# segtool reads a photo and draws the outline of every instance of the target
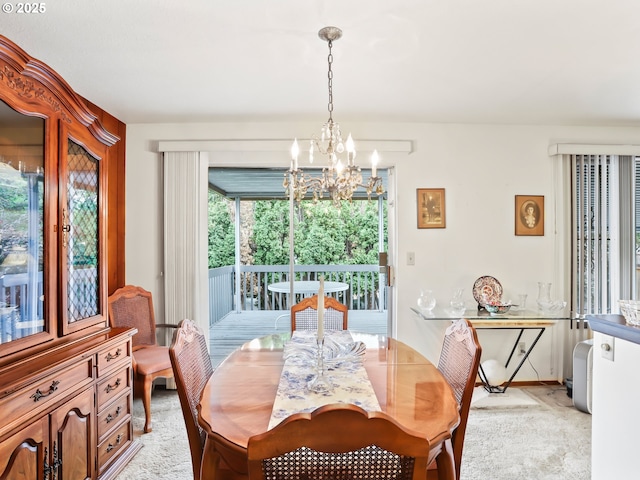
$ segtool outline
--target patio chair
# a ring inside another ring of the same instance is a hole
[[[318,325],[317,319],[318,295],[305,298],[298,303],[292,306],[290,311],[291,317],[291,330],[316,330]],[[332,297],[325,296],[324,299],[325,312],[324,317],[324,328],[330,330],[346,330],[348,327],[348,307]]]
[[[108,313],[110,325],[114,327],[133,327],[139,331],[132,338],[132,354],[134,389],[134,394],[142,397],[145,414],[144,433],[152,432],[151,419],[151,394],[154,380],[158,378],[173,378],[173,371],[169,357],[169,350],[167,346],[161,346],[157,344],[156,335],[156,327],[176,328],[176,325],[162,324],[156,325],[151,293],[137,286],[128,285],[118,289],[108,298]]]
[[[284,480],[303,478],[312,480],[352,478],[388,478],[411,480],[424,479],[430,448],[428,440],[407,430],[383,412],[367,412],[354,404],[331,404],[320,407],[311,413],[293,414],[271,430],[249,438],[247,450],[249,475],[249,480]]]
[[[471,323],[465,319],[460,319],[447,328],[438,364],[438,368],[452,388],[459,406],[460,423],[452,434],[452,442],[456,475],[457,480],[459,480],[462,455],[466,426],[481,356],[481,349],[476,332]],[[434,461],[429,467],[427,479],[434,480],[438,479],[437,468]]]

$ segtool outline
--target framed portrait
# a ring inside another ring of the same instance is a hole
[[[419,229],[432,228],[445,228],[445,189],[441,188],[431,189],[425,188],[423,189],[417,189],[417,225]]]
[[[544,236],[544,196],[515,195],[515,236]]]

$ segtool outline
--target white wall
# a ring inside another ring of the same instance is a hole
[[[389,251],[396,268],[396,301],[397,336],[432,359],[437,359],[443,325],[418,319],[409,309],[415,302],[421,287],[435,290],[439,304],[448,302],[455,288],[463,288],[468,307],[475,307],[471,290],[474,280],[483,275],[492,275],[500,281],[508,297],[527,292],[529,308],[535,306],[538,281],[553,282],[553,297],[569,299],[563,289],[568,280],[564,267],[562,225],[556,225],[556,200],[562,200],[562,192],[556,190],[557,167],[546,151],[551,143],[640,144],[640,130],[635,128],[541,126],[398,124],[350,124],[355,139],[412,140],[414,147],[412,154],[383,157],[383,165],[395,164],[398,197],[391,207],[397,209],[398,249]],[[318,123],[210,123],[206,124],[136,124],[127,126],[127,171],[126,278],[128,283],[139,284],[152,291],[158,312],[158,323],[162,321],[162,249],[162,183],[161,158],[157,151],[157,141],[166,140],[276,139],[306,138],[321,127]],[[515,237],[514,232],[514,195],[545,195],[545,235],[541,237]],[[416,224],[416,188],[446,188],[446,229],[418,229]],[[530,359],[542,379],[562,379],[559,348],[562,343],[561,332],[546,332]],[[283,150],[282,156],[250,154],[242,158],[213,154],[212,159],[229,164],[262,164],[280,161],[279,166],[288,167],[289,153]],[[503,358],[508,333],[480,332],[485,358]],[[526,364],[517,380],[536,380],[537,374]],[[406,265],[407,252],[415,252],[415,266]]]

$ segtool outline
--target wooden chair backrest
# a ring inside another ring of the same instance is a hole
[[[156,335],[156,328],[154,311],[151,293],[138,286],[128,285],[116,290],[113,294],[108,297],[108,314],[111,327],[134,327],[139,331],[132,337],[133,351],[147,346],[154,346],[157,344]]]
[[[213,373],[213,368],[207,348],[207,339],[201,330],[190,320],[185,319],[180,322],[178,328],[174,333],[172,343],[169,349],[169,354],[185,423],[190,447],[194,479],[199,480],[200,476],[200,469],[206,436],[198,422],[197,408],[203,388]]]
[[[317,329],[318,294],[305,298],[291,307],[291,330],[313,330]],[[325,296],[324,299],[325,312],[324,317],[324,328],[328,330],[348,330],[348,307],[332,297]]]
[[[299,413],[292,415],[267,432],[250,437],[247,448],[249,480],[286,480],[298,478],[321,479],[361,478],[365,479],[392,478],[399,480],[424,480],[430,448],[428,440],[419,434],[407,430],[383,412],[368,412],[353,404],[332,404],[321,407],[310,413]]]
[[[457,479],[459,479],[462,454],[467,421],[481,356],[481,349],[475,329],[467,319],[460,319],[447,328],[438,364],[438,368],[453,390],[459,407],[460,423],[453,433],[452,440]]]

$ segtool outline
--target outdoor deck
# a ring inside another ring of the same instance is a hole
[[[249,311],[238,313],[232,312],[228,314],[210,328],[210,335],[211,357],[214,368],[234,350],[246,342],[255,338],[280,332],[290,331],[290,320],[287,312],[279,311],[259,310]],[[387,312],[374,310],[349,310],[348,317],[349,329],[361,332],[387,335]]]

